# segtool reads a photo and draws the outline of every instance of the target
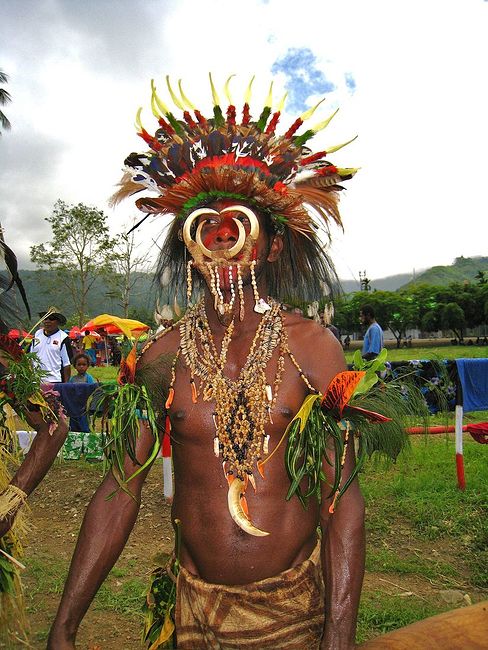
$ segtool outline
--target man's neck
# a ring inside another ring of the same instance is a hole
[[[47,337],[49,337],[55,334],[60,331],[59,328],[55,330],[50,332],[51,333],[46,332],[46,331],[44,328],[43,331],[44,335]]]
[[[204,301],[207,318],[211,330],[215,333],[224,332],[234,316],[234,339],[239,332],[243,333],[252,330],[256,330],[262,318],[262,314],[254,312],[255,300],[253,290],[251,286],[243,286],[244,306],[244,317],[242,321],[240,319],[240,301],[238,295],[236,295],[232,312],[224,318],[214,309],[214,297],[209,290],[205,287]],[[263,283],[259,283],[258,286],[259,295],[266,300],[268,294]],[[225,302],[228,303],[231,296],[224,293]]]

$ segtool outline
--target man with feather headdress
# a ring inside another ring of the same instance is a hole
[[[364,506],[359,487],[349,422],[340,424],[344,409],[372,378],[366,372],[346,374],[342,348],[333,335],[318,324],[279,307],[289,295],[311,303],[334,289],[336,278],[317,231],[331,221],[341,224],[336,202],[342,184],[357,170],[336,168],[325,158],[340,146],[312,154],[305,143],[333,117],[297,135],[299,129],[317,107],[298,118],[282,136],[275,134],[282,107],[271,111],[271,92],[257,120],[250,117],[249,90],[239,119],[231,99],[224,117],[212,79],[213,118],[205,118],[180,89],[178,97],[167,79],[168,91],[183,115],[178,120],[157,95],[153,82],[151,105],[159,125],[154,137],[145,130],[138,115],[138,131],[151,150],[129,154],[116,201],[147,188],[158,195],[137,199],[137,206],[147,214],[171,215],[171,224],[159,261],[159,273],[168,272],[175,299],[187,296],[188,309],[179,323],[148,344],[135,370],[135,349],[123,363],[117,394],[111,393],[112,422],[125,421],[124,431],[114,428],[106,451],[113,466],[88,507],[48,647],[54,650],[73,649],[78,626],[96,592],[120,554],[137,517],[142,486],[159,448],[161,432],[171,437],[175,479],[172,515],[180,544],[169,572],[178,573],[175,604],[171,582],[161,622],[150,617],[145,636],[152,648],[163,647],[173,632],[175,619],[177,648],[353,648],[364,565]],[[120,449],[128,450],[121,462]]]

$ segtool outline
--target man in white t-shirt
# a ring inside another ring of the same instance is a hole
[[[43,327],[37,330],[31,345],[30,351],[36,353],[39,359],[42,369],[48,373],[44,380],[51,383],[62,382],[68,382],[71,374],[71,359],[73,355],[69,337],[60,327],[66,324],[66,317],[57,311],[47,316],[43,322]],[[38,314],[42,317],[45,312]]]

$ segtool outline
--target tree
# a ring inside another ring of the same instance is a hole
[[[439,309],[436,308],[431,310],[424,313],[420,321],[420,328],[422,331],[430,333],[438,331],[441,327]]]
[[[388,292],[390,295],[385,297],[389,310],[387,325],[395,337],[397,348],[400,348],[402,339],[406,337],[406,330],[411,327],[414,327],[418,319],[418,308],[412,297],[404,292]]]
[[[125,318],[129,316],[130,301],[133,291],[138,279],[137,273],[143,272],[147,272],[149,261],[149,253],[148,251],[137,256],[137,250],[139,246],[135,241],[134,232],[127,235],[123,234],[117,238],[114,250],[113,263],[114,274],[110,276],[109,281],[110,290],[107,295],[112,298],[116,298]]]
[[[112,259],[115,243],[109,236],[106,217],[103,212],[80,203],[73,207],[58,199],[54,206],[53,214],[45,219],[51,225],[53,236],[51,242],[31,246],[30,259],[40,268],[46,268],[55,271],[58,283],[70,297],[80,328],[83,324],[87,313],[87,297],[96,279],[101,276],[106,276],[112,271],[113,263]]]
[[[456,303],[452,302],[443,306],[441,312],[441,324],[444,329],[450,329],[458,340],[462,342],[463,336],[463,329],[465,325],[465,317],[463,309]]]
[[[333,322],[339,329],[342,333],[351,334],[357,331],[359,327],[358,318],[358,314],[355,310],[353,304],[348,300],[348,296],[340,296],[334,300],[334,315]]]
[[[130,307],[128,314],[128,318],[140,321],[154,328],[156,327],[156,323],[154,317],[154,311],[144,307]]]
[[[11,101],[11,97],[9,93],[6,89],[0,87],[0,106],[4,106]],[[11,129],[11,123],[3,112],[4,111],[0,110],[0,125],[2,129],[7,130]],[[0,84],[8,83],[8,75],[1,70],[0,71]]]
[[[483,285],[488,283],[488,273],[482,270],[478,270],[477,274],[476,274],[475,278],[478,282],[479,285]]]

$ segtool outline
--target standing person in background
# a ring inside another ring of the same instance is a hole
[[[116,367],[120,366],[121,356],[121,352],[119,344],[115,337],[110,337],[111,357],[111,364]]]
[[[331,323],[330,323],[326,325],[326,328],[329,329],[338,341],[341,341],[340,331],[339,330],[336,326]]]
[[[99,367],[105,364],[105,342],[103,337],[101,337],[96,340],[95,344],[96,360],[96,366]]]
[[[374,359],[379,353],[383,347],[384,343],[383,338],[383,331],[381,327],[375,319],[375,315],[373,307],[370,305],[363,305],[360,310],[359,317],[361,323],[367,327],[364,339],[362,351],[362,357],[367,360]]]
[[[54,312],[47,316],[43,322],[42,328],[38,329],[31,344],[30,351],[37,354],[42,369],[47,372],[45,381],[51,383],[68,382],[71,375],[71,361],[73,354],[70,340],[68,335],[59,327],[65,325],[67,321],[64,315],[58,312]],[[40,312],[38,316],[43,317],[47,312]]]
[[[83,348],[85,352],[88,356],[90,360],[91,365],[96,366],[96,349],[95,345],[96,339],[88,329],[84,333],[83,344]]]

